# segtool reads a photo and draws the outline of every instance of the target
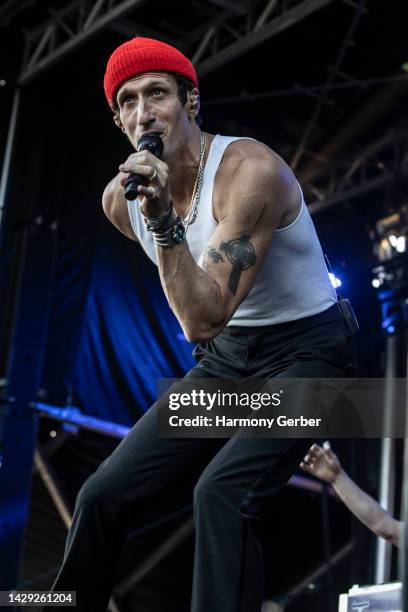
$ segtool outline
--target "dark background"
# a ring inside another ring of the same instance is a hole
[[[155,379],[182,375],[193,363],[191,349],[162,294],[157,271],[138,246],[120,234],[104,218],[100,193],[132,150],[114,124],[102,90],[103,69],[112,50],[132,35],[150,33],[174,43],[191,58],[208,26],[223,18],[228,27],[218,33],[221,47],[234,40],[234,31],[243,34],[248,14],[258,18],[265,2],[180,1],[171,3],[153,0],[141,3],[37,77],[23,85],[1,236],[0,377],[6,377],[19,266],[24,265],[24,239],[32,231],[43,231],[45,241],[52,241],[53,270],[45,359],[37,398],[59,406],[70,402],[87,414],[131,426],[155,399]],[[353,176],[347,185],[351,188],[389,171],[392,178],[381,187],[341,200],[313,216],[324,249],[345,292],[352,301],[361,327],[358,343],[361,376],[383,376],[385,336],[377,293],[371,285],[371,268],[377,264],[369,234],[377,220],[405,205],[407,188],[404,173],[394,173],[395,149],[391,146],[370,157],[366,149],[391,131],[397,140],[407,126],[408,83],[402,66],[408,59],[404,2],[342,2],[338,0],[200,78],[203,126],[207,132],[251,136],[266,143],[291,163],[313,115],[321,107],[295,171],[313,211],[317,191],[329,203],[337,189],[331,184],[357,160],[366,157],[366,176]],[[326,499],[329,516],[329,551],[323,540],[322,495],[292,487],[288,487],[265,508],[262,537],[265,553],[265,587],[267,598],[280,599],[327,560],[327,555],[353,542],[353,552],[305,588],[287,605],[289,611],[328,610],[327,584],[335,595],[355,583],[371,583],[375,538],[354,522],[344,507],[333,499]],[[0,147],[4,155],[13,98],[21,73],[26,32],[42,25],[68,3],[48,0],[34,2],[7,2],[0,9],[1,26],[0,101]],[[30,511],[21,569],[21,584],[26,588],[48,588],[60,563],[66,532],[38,475],[34,473]],[[68,431],[43,418],[38,439],[72,507],[81,483],[111,451],[115,442],[95,434]],[[130,591],[120,609],[142,611],[187,610],[190,591],[193,541],[191,536]],[[181,489],[162,504],[168,509],[169,523],[151,529],[135,546],[130,538],[121,562],[120,576],[124,577],[189,516]],[[340,441],[333,446],[360,485],[377,495],[379,441]],[[337,64],[327,99],[323,104],[314,87],[326,85]],[[301,2],[277,2],[276,16]],[[172,512],[185,505],[185,511],[173,517]],[[309,88],[305,94],[295,88]]]

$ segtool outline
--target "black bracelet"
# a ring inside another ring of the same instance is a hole
[[[162,232],[164,231],[174,224],[177,218],[172,202],[170,202],[170,207],[168,211],[164,214],[158,217],[154,218],[143,217],[145,222],[147,231],[157,232]]]
[[[186,230],[181,218],[178,216],[175,222],[163,232],[153,232],[153,238],[156,245],[165,248],[171,247],[181,243],[186,239]]]

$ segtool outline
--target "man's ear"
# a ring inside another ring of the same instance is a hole
[[[200,97],[198,89],[194,87],[188,94],[188,101],[187,105],[188,111],[188,115],[190,119],[194,119],[199,113],[200,109]]]
[[[126,133],[125,129],[122,124],[120,120],[120,118],[118,114],[116,112],[113,117],[113,119],[115,123],[122,131],[122,132]]]

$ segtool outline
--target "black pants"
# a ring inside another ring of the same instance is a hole
[[[191,493],[193,502],[196,531],[192,607],[192,612],[256,612],[262,608],[262,556],[255,529],[258,513],[264,500],[277,492],[290,478],[311,443],[309,439],[242,438],[238,433],[229,439],[159,439],[156,432],[156,413],[169,397],[166,393],[142,417],[110,456],[86,482],[78,494],[72,526],[68,535],[63,565],[53,586],[53,590],[77,590],[77,609],[95,612],[105,611],[114,581],[116,564],[131,519],[140,518],[175,485],[195,473],[195,486]],[[335,306],[324,312],[302,320],[261,329],[225,328],[215,339],[197,346],[194,353],[199,362],[186,377],[207,377],[230,378],[253,376],[259,377],[332,378],[348,375],[353,349],[338,310]]]

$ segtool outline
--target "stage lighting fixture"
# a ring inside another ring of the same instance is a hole
[[[341,280],[335,276],[332,272],[329,272],[329,277],[332,284],[334,288],[337,288],[341,286],[342,284]]]

